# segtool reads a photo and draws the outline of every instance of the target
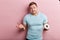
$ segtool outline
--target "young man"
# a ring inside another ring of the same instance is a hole
[[[48,24],[46,28],[46,26],[45,23],[46,25],[48,21],[46,16],[42,13],[38,11],[38,7],[36,3],[35,2],[31,2],[29,5],[29,13],[25,16],[23,20],[23,24],[18,25],[17,27],[21,29],[23,28],[25,30],[28,24],[28,29],[27,33],[26,40],[42,40],[44,38],[42,36],[44,27],[45,25],[45,29],[48,28]]]

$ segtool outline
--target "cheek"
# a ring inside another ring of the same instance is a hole
[[[31,9],[28,11],[32,12],[34,10]]]
[[[38,9],[34,9],[33,12],[36,12],[37,10]]]

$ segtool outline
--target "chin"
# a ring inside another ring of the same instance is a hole
[[[33,12],[33,14],[36,14],[36,12]]]

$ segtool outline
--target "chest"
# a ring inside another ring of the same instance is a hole
[[[27,21],[29,26],[36,26],[43,25],[43,18],[40,16],[30,16]]]

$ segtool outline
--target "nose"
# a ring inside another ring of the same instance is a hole
[[[33,12],[35,9],[32,9]]]

